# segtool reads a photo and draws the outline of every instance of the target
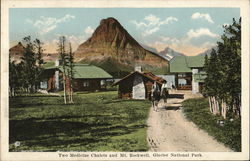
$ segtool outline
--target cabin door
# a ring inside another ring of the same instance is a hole
[[[142,76],[138,75],[135,75],[133,82],[133,92],[132,96],[133,94],[133,99],[145,99],[146,93],[145,95],[146,91],[145,93],[145,87]]]

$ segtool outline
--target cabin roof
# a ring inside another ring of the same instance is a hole
[[[131,73],[124,77],[120,80],[114,83],[113,86],[120,84],[122,82],[128,78],[136,74],[138,74],[142,75],[142,76],[147,78],[153,81],[155,81],[160,84],[163,84],[164,79],[162,79],[162,78],[155,75],[150,72],[141,72],[135,71]]]
[[[101,68],[99,68],[99,67],[87,64],[75,64],[73,69],[74,71],[74,79],[105,79],[103,78],[107,79],[114,78],[111,75]],[[51,63],[44,67],[46,69],[44,70],[55,69],[60,69],[58,70],[63,71],[63,67],[61,66],[55,66],[52,61],[52,63]]]
[[[192,69],[190,68],[199,68],[204,67],[204,56],[175,56],[170,62],[170,72],[173,73],[187,73],[192,72]]]

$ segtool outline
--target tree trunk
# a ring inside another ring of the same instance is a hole
[[[211,113],[213,113],[212,104],[211,97],[209,95],[208,99],[209,103],[209,108]]]
[[[216,106],[216,112],[218,113],[215,113],[220,115],[220,110],[219,103],[218,99],[215,98]]]
[[[227,105],[224,101],[223,99],[221,104],[222,110],[222,115],[224,119],[226,119]]]
[[[213,96],[211,100],[212,100],[212,105],[213,113],[214,115],[218,112],[216,112],[216,108],[215,97]]]
[[[64,103],[67,104],[67,100],[66,89],[66,85],[65,76],[63,76],[63,80],[64,92]]]
[[[70,97],[71,95],[70,100],[71,101],[69,102],[74,103],[73,98],[73,89],[71,85],[70,92]]]

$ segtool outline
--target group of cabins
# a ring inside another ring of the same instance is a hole
[[[179,90],[192,90],[192,93],[197,93],[201,92],[204,82],[206,75],[203,70],[204,64],[204,56],[175,56],[170,62],[170,75],[165,75],[157,76],[149,72],[143,72],[141,67],[136,67],[134,72],[132,72],[123,78],[113,83],[113,87],[118,85],[118,98],[133,99],[150,99],[150,94],[152,87],[153,83],[155,82],[161,87],[165,78],[167,81],[169,88],[173,87]],[[94,66],[86,64],[76,64],[74,67],[74,81],[73,79],[74,87],[74,91],[97,91],[101,90],[106,89],[106,80],[113,80],[113,77],[108,73],[99,67]],[[55,64],[47,66],[45,68],[43,75],[44,80],[41,84],[41,88],[45,89],[50,92],[61,90],[63,89],[62,81],[63,77],[63,70],[62,66],[60,66],[58,60]],[[66,78],[66,89],[69,88],[69,79]]]

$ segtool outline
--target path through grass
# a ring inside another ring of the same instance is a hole
[[[117,92],[113,91],[112,92],[78,93],[75,97],[75,105],[63,105],[63,97],[44,96],[38,95],[10,98],[10,129],[9,133],[10,151],[94,151],[147,151],[148,149],[146,138],[146,120],[148,116],[150,105],[150,101],[122,100],[117,99]],[[14,144],[16,141],[20,141],[20,146],[15,147]]]

